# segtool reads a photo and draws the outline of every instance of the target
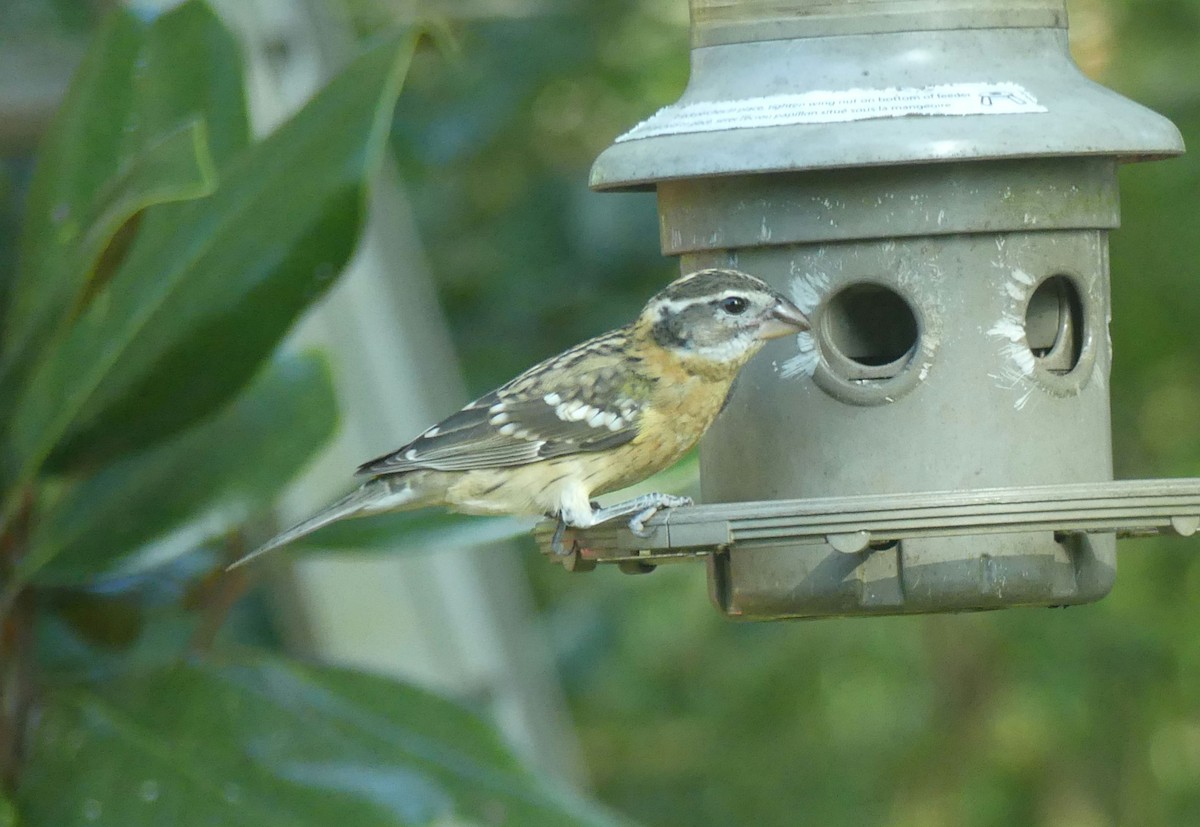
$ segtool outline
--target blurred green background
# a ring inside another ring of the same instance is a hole
[[[1081,827],[1200,824],[1200,561],[1195,540],[1127,540],[1121,545],[1120,572],[1114,594],[1096,606],[938,617],[741,624],[726,622],[707,604],[702,566],[664,567],[650,577],[630,578],[608,570],[571,578],[530,553],[528,568],[558,647],[561,668],[599,798],[654,825],[1045,825]],[[627,319],[642,298],[674,272],[657,254],[657,225],[651,196],[586,193],[588,165],[613,136],[678,95],[686,78],[686,35],[680,1],[577,3],[568,11],[459,26],[462,63],[453,67],[429,54],[413,68],[397,136],[442,294],[474,390],[483,390],[538,357]],[[1115,453],[1118,477],[1200,475],[1200,233],[1200,152],[1181,159],[1127,167],[1122,174],[1123,229],[1112,235]],[[1200,3],[1195,0],[1071,1],[1073,54],[1090,76],[1173,119],[1191,145],[1200,140]],[[490,349],[496,336],[508,344],[498,359]]]
[[[523,552],[558,662],[598,799],[649,825],[1053,825],[1057,827],[1200,824],[1200,550],[1196,540],[1137,540],[1122,543],[1119,576],[1112,595],[1096,606],[938,617],[747,624],[728,623],[707,604],[703,566],[665,567],[649,577],[629,578],[609,569],[574,577],[545,562],[529,542]],[[687,78],[686,0],[629,0],[413,5],[385,0],[348,0],[343,9],[366,33],[399,15],[430,13],[455,47],[426,43],[416,58],[397,112],[393,144],[471,393],[483,392],[546,355],[629,319],[644,299],[676,271],[659,253],[653,195],[591,195],[586,186],[589,164],[614,136],[678,96]],[[1200,228],[1200,150],[1182,158],[1122,170],[1123,228],[1112,235],[1115,453],[1118,477],[1200,476]],[[1072,49],[1088,75],[1173,119],[1191,145],[1200,145],[1200,0],[1071,0]],[[0,21],[83,28],[90,19],[78,3],[15,0]],[[23,167],[10,164],[5,190],[19,194]]]

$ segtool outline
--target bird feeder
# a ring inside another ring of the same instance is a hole
[[[657,516],[647,540],[612,525],[579,533],[578,569],[608,560],[636,568],[670,559],[707,558],[712,598],[729,615],[750,618],[925,612],[1088,602],[1104,596],[1114,583],[1117,533],[1168,530],[1190,534],[1200,522],[1200,487],[1193,481],[1113,482],[1108,381],[1110,370],[1108,232],[1118,226],[1118,163],[1179,155],[1183,141],[1170,121],[1086,79],[1070,59],[1063,0],[873,0],[692,0],[692,72],[683,97],[618,138],[595,162],[591,183],[596,190],[657,189],[663,250],[686,271],[730,266],[762,277],[812,315],[813,331],[771,345],[745,369],[729,406],[700,445],[703,503]]]

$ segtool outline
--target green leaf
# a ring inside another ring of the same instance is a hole
[[[65,272],[66,278],[56,279],[61,285],[69,286],[76,279],[79,288],[73,302],[63,306],[64,317],[78,311],[104,281],[106,260],[120,260],[111,248],[118,244],[119,233],[146,209],[154,205],[202,197],[215,190],[216,180],[212,159],[208,151],[205,121],[194,119],[162,137],[158,142],[145,145],[101,187],[80,224],[82,230],[60,254],[54,264],[58,272],[45,273],[52,282]]]
[[[278,358],[235,401],[216,416],[155,447],[115,463],[71,486],[36,523],[28,553],[19,566],[17,576],[44,585],[80,585],[104,575],[129,574],[189,551],[204,540],[221,535],[271,503],[285,485],[332,434],[336,425],[336,402],[328,367],[320,357],[309,355]]]
[[[247,109],[241,44],[205,0],[188,0],[173,10],[153,18],[133,74],[133,91],[136,101],[134,130],[140,128],[152,132],[169,131],[172,125],[194,118],[199,113],[207,123],[211,152],[218,169],[222,169],[251,143]]]
[[[216,187],[214,167],[248,142],[239,46],[205,3],[195,0],[151,21],[126,10],[110,15],[95,38],[42,145],[27,208],[21,265],[12,301],[3,326],[4,349],[0,357],[0,398],[10,403],[38,354],[97,290],[139,230],[141,213],[158,205],[201,197]]]
[[[340,669],[302,665],[260,655],[243,654],[220,662],[185,665],[90,688],[52,690],[45,701],[16,798],[29,827],[71,827],[100,823],[126,826],[210,824],[262,827],[349,824],[361,827],[408,825],[499,824],[524,827],[617,824],[597,807],[551,788],[518,765],[489,726],[457,705],[390,680]]]
[[[17,827],[18,823],[17,814],[11,802],[4,796],[0,794],[0,827]]]
[[[215,193],[208,198],[179,205],[171,231],[135,247],[109,284],[38,367],[15,413],[9,446],[26,480],[48,459],[52,468],[63,469],[124,453],[171,434],[213,411],[241,388],[303,310],[329,286],[354,249],[365,208],[365,189],[382,156],[395,99],[414,44],[412,35],[383,42],[357,59],[280,129],[230,162]]]

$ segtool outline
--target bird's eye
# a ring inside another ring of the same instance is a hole
[[[738,296],[730,296],[721,301],[720,306],[728,313],[732,315],[739,315],[747,310],[749,303],[745,298]]]

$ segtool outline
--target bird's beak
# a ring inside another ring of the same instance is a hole
[[[767,313],[758,330],[757,339],[766,340],[810,330],[810,323],[806,315],[787,299],[779,298]]]

